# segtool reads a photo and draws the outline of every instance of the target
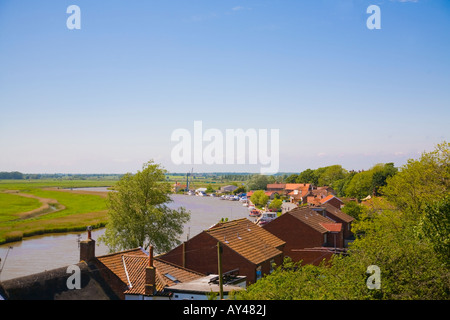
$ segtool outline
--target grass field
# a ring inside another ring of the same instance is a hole
[[[107,219],[106,193],[95,193],[72,190],[67,188],[97,187],[112,187],[116,181],[66,180],[32,180],[28,181],[6,180],[0,180],[0,244],[13,241],[20,241],[25,237],[47,233],[77,231],[85,230],[88,225],[94,228],[105,226]],[[51,203],[51,207],[41,208],[46,202]],[[19,193],[9,193],[14,191]],[[32,214],[26,215],[27,212]]]
[[[16,194],[0,193],[0,223],[11,220],[17,219],[19,213],[26,212],[39,208],[41,206],[41,202],[38,199],[22,197]]]

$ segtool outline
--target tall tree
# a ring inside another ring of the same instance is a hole
[[[431,152],[424,152],[419,159],[409,159],[407,163],[401,167],[398,173],[387,179],[387,186],[380,188],[382,194],[391,202],[396,205],[399,209],[406,210],[411,213],[419,215],[423,213],[427,205],[444,198],[449,193],[450,187],[450,143],[444,142],[437,145],[435,149]]]
[[[181,242],[177,239],[183,231],[183,225],[190,220],[190,213],[181,207],[177,210],[169,208],[166,204],[172,201],[169,195],[171,190],[170,184],[164,181],[166,170],[162,169],[159,164],[149,161],[143,165],[142,170],[133,175],[129,173],[122,177],[115,186],[115,192],[108,193],[108,210],[109,218],[104,236],[100,238],[109,248],[111,252],[133,248],[140,246],[146,250],[151,244],[157,252],[165,252]]]

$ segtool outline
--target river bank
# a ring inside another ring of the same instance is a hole
[[[25,238],[21,241],[0,245],[0,256],[4,268],[0,277],[0,280],[5,280],[44,271],[77,263],[79,258],[78,240],[86,238],[86,233],[84,229],[77,232],[67,232],[59,234],[49,234]],[[172,197],[173,202],[167,204],[172,208],[184,207],[191,212],[191,219],[184,227],[184,231],[178,240],[183,241],[194,236],[224,218],[228,218],[230,220],[242,218],[248,218],[248,209],[237,201],[222,201],[217,198],[211,197],[200,197],[174,194]],[[97,255],[107,254],[109,250],[106,246],[97,241],[96,250]],[[93,230],[92,235],[96,241],[104,232],[104,228]],[[6,254],[9,255],[5,261]],[[9,251],[9,247],[14,248]]]

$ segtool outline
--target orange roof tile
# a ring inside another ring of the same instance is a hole
[[[219,223],[212,228],[204,231],[245,258],[254,264],[258,264],[274,257],[282,253],[278,248],[286,243],[268,231],[256,225],[248,219],[245,218],[223,223]]]
[[[119,277],[128,287],[124,294],[145,294],[145,271],[149,261],[148,253],[140,248],[134,249],[97,257],[97,260]],[[157,292],[161,294],[165,287],[171,286],[181,282],[187,282],[205,276],[201,273],[184,268],[154,257],[154,263],[156,279],[155,284]],[[177,281],[173,281],[174,277]]]
[[[340,223],[318,223],[326,229],[331,232],[340,232],[342,228],[342,224]]]
[[[347,214],[343,212],[329,203],[324,203],[326,204],[322,205],[329,214],[333,215],[338,218],[345,222],[351,222],[355,219],[354,218]]]
[[[339,200],[341,203],[342,201],[340,199],[331,194],[326,197],[320,200],[321,203],[323,204],[327,202],[333,198],[335,198]]]
[[[331,227],[327,224],[335,224],[330,218],[325,217],[308,207],[297,207],[290,211],[285,214],[290,214],[300,220],[314,229],[321,233],[327,233]],[[323,223],[328,226],[328,228],[324,227]]]

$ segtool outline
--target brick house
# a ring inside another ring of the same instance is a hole
[[[320,199],[320,204],[322,205],[326,204],[330,204],[334,206],[335,208],[340,209],[344,206],[344,202],[342,200],[331,194],[326,197],[322,199]]]
[[[139,248],[122,251],[100,256],[95,256],[95,240],[92,239],[89,231],[88,239],[80,242],[80,260],[92,266],[99,271],[101,277],[108,285],[120,300],[167,300],[171,297],[171,293],[165,289],[180,283],[186,283],[204,277],[204,274],[175,265],[153,256],[153,251],[151,246],[149,252]]]
[[[276,192],[283,195],[286,184],[283,184],[277,183],[275,184],[268,184],[267,187],[267,191],[272,192]]]
[[[324,216],[334,221],[334,222],[341,223],[343,232],[344,241],[347,240],[347,241],[353,238],[353,234],[351,231],[351,225],[354,220],[354,218],[348,215],[337,208],[333,205],[328,202],[323,205],[316,207],[310,207],[314,210],[318,212]],[[345,242],[343,247],[346,247]]]
[[[330,249],[344,248],[344,241],[342,223],[338,223],[325,216],[309,207],[297,207],[290,211],[285,213],[262,227],[285,242],[284,249],[284,256],[290,257],[295,261],[303,260],[306,263],[310,263],[325,252],[330,252]]]
[[[246,277],[247,285],[255,282],[264,274],[269,274],[273,269],[273,264],[280,265],[283,260],[283,251],[284,241],[245,218],[217,224],[211,228],[202,232],[170,251],[160,256],[162,260],[194,270],[206,274],[218,274],[218,251],[217,246],[218,241],[222,247],[222,272],[228,272],[239,268],[238,274]]]

